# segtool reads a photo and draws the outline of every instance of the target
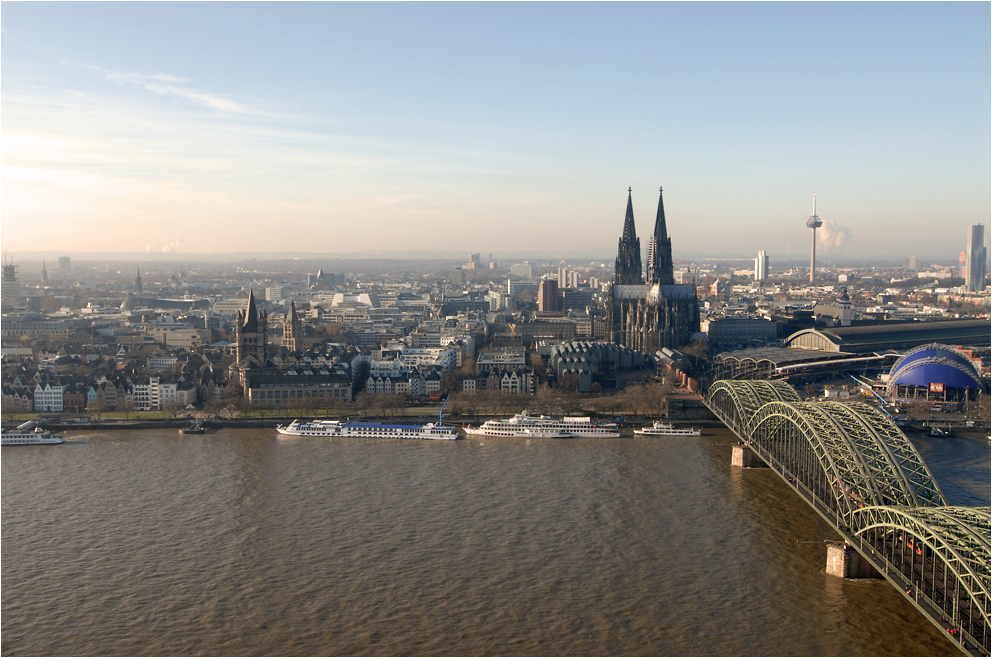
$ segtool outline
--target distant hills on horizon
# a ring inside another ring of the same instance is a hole
[[[469,252],[442,251],[434,252],[386,250],[334,253],[268,252],[78,252],[22,251],[4,252],[4,262],[21,263],[47,261],[49,268],[56,268],[59,256],[68,256],[81,264],[96,261],[141,263],[168,262],[172,263],[193,262],[233,263],[294,261],[303,262],[345,263],[359,261],[387,261],[429,263],[454,267],[469,261]],[[503,267],[525,261],[541,262],[578,260],[612,262],[616,257],[615,253],[603,251],[575,250],[563,250],[552,253],[534,250],[521,250],[509,252],[493,252],[493,259]],[[860,256],[817,254],[817,264],[847,266],[874,264],[885,266],[898,266],[903,259],[891,256]],[[751,262],[757,254],[735,253],[720,254],[693,252],[676,252],[675,259],[700,263],[716,261]],[[769,258],[776,267],[808,265],[809,257],[805,254],[777,255],[770,253]],[[920,256],[921,261],[949,266],[958,264],[956,258],[931,258]],[[484,266],[489,256],[489,252],[480,252]]]

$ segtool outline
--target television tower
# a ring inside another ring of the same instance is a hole
[[[812,229],[811,255],[810,268],[810,283],[814,282],[815,276],[815,262],[816,240],[816,229],[822,225],[822,222],[816,213],[816,193],[814,190],[813,207],[813,213],[808,219],[806,223],[807,226]]]

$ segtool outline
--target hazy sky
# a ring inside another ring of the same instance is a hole
[[[964,249],[967,224],[989,223],[992,192],[990,157],[990,3],[400,3],[96,3],[2,2],[2,244],[9,251],[348,252],[385,249],[501,252],[525,249],[613,251],[621,232],[628,186],[632,186],[637,229],[643,245],[652,227],[661,184],[674,251],[745,254],[764,248],[771,257],[808,253],[813,190],[833,254],[952,257]]]

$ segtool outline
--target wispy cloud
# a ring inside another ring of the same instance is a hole
[[[224,113],[250,114],[261,114],[261,113],[241,103],[231,100],[220,95],[209,93],[185,86],[190,80],[169,74],[149,74],[108,70],[101,67],[84,65],[84,68],[98,72],[106,79],[120,85],[144,89],[161,95],[178,97],[196,104]]]

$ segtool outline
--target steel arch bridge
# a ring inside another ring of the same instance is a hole
[[[990,558],[992,543],[988,508],[951,508],[919,454],[890,417],[863,403],[801,402],[795,391],[783,381],[714,381],[706,398],[707,406],[743,440],[744,444],[770,466],[852,546],[967,654],[988,655],[990,651]]]
[[[991,508],[934,507],[885,507],[859,508],[851,517],[856,536],[861,546],[871,547],[876,568],[883,573],[898,573],[908,577],[907,593],[915,599],[918,607],[940,612],[945,624],[941,630],[974,647],[984,647],[983,654],[989,653],[990,564],[992,553],[989,533]]]

